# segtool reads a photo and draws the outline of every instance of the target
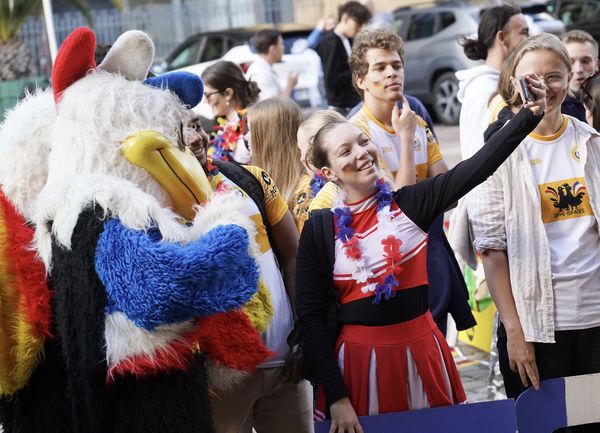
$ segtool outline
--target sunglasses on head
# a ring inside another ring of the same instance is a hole
[[[589,91],[589,87],[592,81],[596,78],[600,77],[600,70],[587,77],[583,82],[581,86],[581,89],[585,95],[586,96],[590,99],[594,99],[593,98]]]

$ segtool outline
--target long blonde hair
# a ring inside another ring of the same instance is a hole
[[[303,119],[301,110],[297,104],[288,97],[274,97],[257,103],[250,108],[248,112],[250,123],[251,144],[252,164],[260,167],[269,173],[278,187],[289,208],[298,183],[304,171],[296,139],[297,130]]]

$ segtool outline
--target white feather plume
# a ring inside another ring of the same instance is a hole
[[[48,170],[48,155],[52,125],[56,117],[56,113],[52,91],[36,90],[33,94],[29,94],[11,110],[7,112],[6,117],[0,128],[0,183],[6,196],[17,208],[27,221],[32,221],[32,206],[35,199],[39,194],[47,180]]]

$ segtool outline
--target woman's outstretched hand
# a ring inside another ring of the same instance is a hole
[[[526,75],[525,78],[529,90],[534,97],[534,101],[525,102],[523,105],[524,108],[529,108],[535,115],[539,116],[544,113],[546,106],[546,84],[541,80],[537,74]],[[525,94],[524,96],[518,84],[518,79],[512,76],[511,80],[515,89],[518,89],[522,101],[526,101]]]
[[[330,408],[331,416],[331,427],[329,433],[364,433],[354,409],[351,404],[350,400],[347,398],[343,398],[332,404]]]

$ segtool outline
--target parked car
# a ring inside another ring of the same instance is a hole
[[[493,3],[481,2],[475,3],[450,2],[429,6],[418,5],[403,7],[393,10],[395,31],[404,39],[405,63],[405,86],[406,92],[418,98],[431,109],[436,119],[443,124],[458,124],[461,103],[457,99],[458,89],[458,81],[455,75],[456,71],[469,68],[481,64],[467,59],[458,41],[459,36],[464,35],[468,37],[476,36],[480,16],[487,8],[492,7]],[[529,22],[531,34],[546,32],[561,34],[564,30],[564,25],[556,18],[550,15],[545,7],[538,8],[535,2],[521,3]]]
[[[546,0],[537,0],[518,3],[523,13],[528,20],[529,24],[530,34],[532,35],[544,32],[554,34],[560,37],[565,31],[565,24],[554,14],[549,10]]]
[[[469,35],[476,34],[480,7],[448,4],[434,7],[403,7],[393,11],[395,31],[404,39],[405,77],[405,91],[418,98],[425,104],[431,108],[436,119],[443,124],[457,124],[460,112],[460,103],[457,98],[458,90],[458,81],[455,75],[456,71],[472,67],[478,64],[467,58],[457,40],[458,35]]]
[[[575,29],[583,30],[589,32],[600,44],[600,1],[596,0],[549,0],[547,6],[548,10],[557,16],[565,25],[567,31]]]
[[[191,72],[200,76],[206,68],[220,60],[227,60],[238,64],[245,73],[250,65],[258,55],[250,39],[255,32],[268,26],[256,26],[258,27],[235,29],[213,32],[199,33],[189,37],[169,54],[164,61],[158,63],[151,69],[155,74],[175,70],[182,70]],[[282,62],[273,65],[279,77],[282,87],[286,87],[287,77],[291,71],[299,74],[298,83],[294,90],[293,97],[302,108],[317,107],[324,105],[322,94],[320,90],[320,82],[322,75],[320,58],[314,50],[307,48],[306,38],[312,29],[307,27],[295,25],[281,25],[277,27],[282,33],[285,47]],[[204,101],[195,110],[201,115],[209,119],[213,117],[210,108]]]

